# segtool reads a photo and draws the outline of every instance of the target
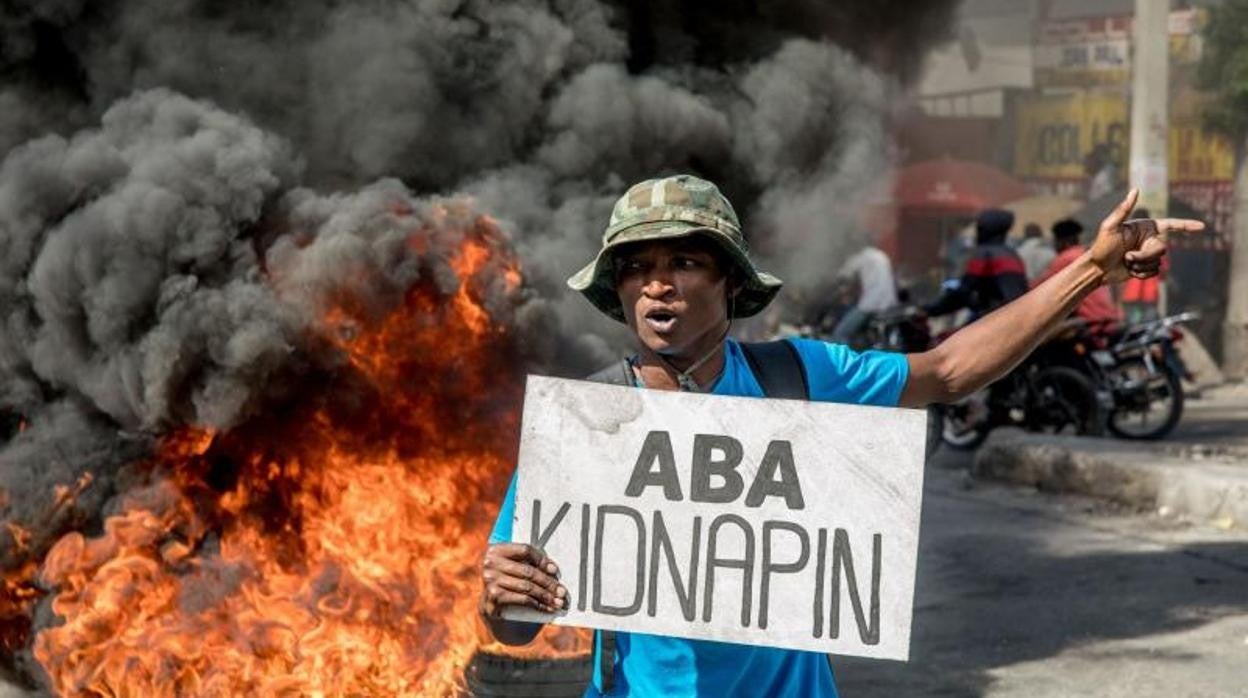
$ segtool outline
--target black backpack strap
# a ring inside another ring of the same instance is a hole
[[[600,630],[600,650],[597,660],[601,678],[601,693],[610,694],[614,686],[614,661],[616,650],[616,637],[614,631]]]
[[[791,342],[784,340],[762,343],[741,343],[740,347],[755,377],[758,381],[766,397],[805,400],[809,399],[809,386],[804,366],[796,349]]]
[[[593,382],[632,387],[634,383],[631,365],[628,359],[622,359],[588,376],[584,380]]]

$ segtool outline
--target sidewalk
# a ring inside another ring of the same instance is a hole
[[[1162,515],[1204,521],[1222,528],[1248,529],[1248,385],[1241,384],[1207,389],[1200,399],[1190,399],[1182,422],[1169,440],[1148,442],[1030,434],[1016,430],[995,431],[975,457],[972,473],[977,477],[1031,485],[1043,490],[1081,493],[1155,511]]]

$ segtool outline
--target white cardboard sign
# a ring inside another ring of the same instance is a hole
[[[645,390],[530,375],[524,404],[513,539],[541,547],[560,567],[560,579],[570,592],[570,608],[553,616],[524,608],[507,612],[514,619],[899,660],[908,660],[922,487],[926,416],[924,411]]]

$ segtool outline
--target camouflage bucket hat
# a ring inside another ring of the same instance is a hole
[[[595,259],[567,280],[568,286],[580,292],[596,307],[617,321],[624,322],[625,318],[615,287],[613,269],[614,249],[625,244],[662,239],[679,238],[699,234],[716,243],[741,272],[744,284],[733,305],[733,317],[749,317],[759,312],[775,297],[783,284],[779,278],[757,269],[750,260],[737,216],[731,205],[714,184],[690,175],[678,175],[665,178],[646,180],[631,187],[615,204],[609,224],[603,235],[602,246]]]

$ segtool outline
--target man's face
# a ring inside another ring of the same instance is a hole
[[[665,355],[689,358],[709,350],[709,345],[718,339],[727,319],[727,278],[719,266],[712,243],[695,236],[688,238],[639,243],[621,248],[616,257],[616,287],[628,324],[647,347]]]

